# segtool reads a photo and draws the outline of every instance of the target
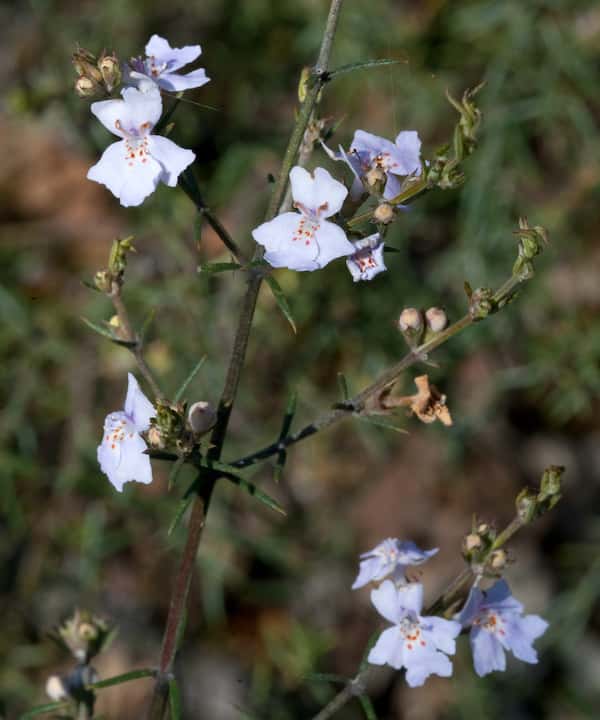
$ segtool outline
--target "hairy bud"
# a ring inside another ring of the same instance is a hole
[[[508,556],[505,550],[499,549],[492,552],[490,556],[489,563],[490,568],[496,571],[504,569],[508,561]]]
[[[395,216],[393,207],[388,203],[383,202],[375,210],[373,216],[376,222],[382,224],[388,224],[393,221]]]
[[[83,76],[76,79],[75,84],[74,83],[75,90],[80,97],[84,98],[88,98],[103,94],[100,85],[94,80],[88,77]]]
[[[119,62],[117,57],[114,52],[110,55],[102,55],[97,64],[106,88],[109,93],[121,83],[121,71]]]
[[[409,347],[414,348],[419,344],[422,338],[424,329],[424,325],[422,312],[415,308],[405,308],[401,313],[398,320],[398,328],[402,333]]]
[[[76,610],[73,616],[67,620],[54,631],[53,635],[64,647],[70,651],[79,662],[86,663],[103,649],[112,635],[112,629],[106,621],[86,611]]]
[[[448,324],[448,317],[443,309],[436,307],[431,307],[424,313],[429,330],[434,333],[438,333],[444,330]]]
[[[54,701],[59,701],[68,699],[68,693],[61,679],[58,675],[52,675],[47,679],[45,691],[48,696]]]
[[[191,406],[188,412],[188,422],[192,430],[195,435],[201,435],[207,433],[214,425],[218,416],[210,403],[205,401],[198,401]]]

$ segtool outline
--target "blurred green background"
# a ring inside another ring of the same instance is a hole
[[[320,112],[342,122],[332,142],[348,144],[356,127],[392,138],[402,129],[419,129],[426,157],[451,136],[455,114],[443,95],[487,81],[478,101],[485,114],[481,145],[467,165],[468,182],[460,191],[435,192],[416,202],[388,236],[400,251],[385,258],[390,272],[355,286],[341,260],[317,273],[277,272],[299,325],[294,337],[268,292],[261,293],[246,368],[223,458],[229,461],[274,440],[290,392],[299,391],[298,426],[338,399],[336,373],[342,371],[355,391],[405,352],[394,324],[402,307],[443,305],[453,319],[465,312],[464,283],[495,286],[508,275],[516,252],[512,232],[520,215],[549,229],[552,244],[538,264],[538,274],[515,303],[490,321],[469,329],[437,353],[430,375],[447,396],[456,423],[450,430],[403,420],[408,436],[350,420],[293,448],[279,486],[269,465],[257,467],[253,479],[287,506],[285,520],[227,486],[219,487],[202,543],[185,638],[178,661],[187,718],[284,720],[311,717],[334,692],[333,685],[305,678],[310,672],[354,673],[377,619],[366,591],[350,592],[359,554],[391,535],[442,548],[423,573],[430,598],[462,567],[458,547],[474,513],[501,526],[512,517],[514,494],[550,463],[567,465],[564,499],[556,510],[513,542],[507,578],[526,607],[553,622],[539,643],[540,665],[509,664],[508,672],[479,680],[472,671],[467,641],[461,643],[451,681],[431,677],[423,689],[409,690],[398,672],[379,674],[372,696],[380,719],[479,718],[597,718],[600,713],[600,518],[600,402],[600,247],[597,240],[600,191],[600,6],[592,1],[346,0],[331,65],[384,57],[404,59],[403,64],[346,75],[328,86]],[[100,472],[94,457],[105,413],[121,407],[132,356],[86,329],[81,316],[100,322],[112,315],[108,300],[81,285],[103,266],[113,237],[135,234],[137,251],[128,270],[125,297],[137,325],[155,311],[146,355],[166,391],[173,394],[201,354],[209,358],[190,389],[189,400],[218,400],[244,285],[241,274],[199,278],[198,262],[228,258],[208,227],[198,229],[193,207],[181,191],[162,187],[138,209],[123,210],[107,191],[85,179],[85,173],[111,139],[72,90],[71,53],[76,42],[92,50],[113,49],[123,58],[140,53],[154,31],[178,46],[200,42],[210,82],[178,109],[172,139],[197,152],[196,170],[208,201],[242,246],[251,247],[250,231],[260,221],[294,115],[298,72],[315,58],[328,5],[325,0],[211,0],[184,2],[32,0],[2,7],[0,149],[0,381],[0,562],[0,716],[11,718],[44,698],[45,678],[71,665],[45,634],[77,606],[95,610],[119,625],[119,637],[96,666],[103,677],[156,662],[184,527],[169,539],[166,531],[191,474],[184,470],[173,492],[166,493],[167,465],[156,462],[153,486],[128,485],[119,496]],[[147,680],[102,691],[97,711],[110,719],[141,717],[150,690]],[[357,702],[338,715],[349,720],[363,716]],[[412,393],[413,370],[399,388]],[[311,162],[331,166],[318,150]]]

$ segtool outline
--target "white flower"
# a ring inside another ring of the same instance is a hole
[[[177,74],[176,71],[197,59],[201,53],[201,47],[197,45],[180,48],[172,48],[167,40],[155,34],[150,39],[145,48],[147,59],[137,58],[132,59],[131,64],[132,70],[129,74],[131,78],[137,81],[140,90],[145,91],[157,85],[164,90],[177,92],[199,87],[210,81],[203,68],[192,71],[184,75]]]
[[[429,675],[433,674],[443,677],[449,677],[452,673],[452,664],[447,655],[453,655],[456,649],[455,638],[462,632],[460,623],[433,616],[427,617],[420,616],[423,600],[423,585],[414,582],[398,589],[391,580],[386,580],[380,587],[371,592],[371,600],[380,614],[394,625],[383,631],[368,656],[368,663],[379,665],[387,664],[396,669],[406,668],[406,681],[410,687],[422,686]]]
[[[390,576],[398,583],[402,584],[406,583],[405,575],[407,567],[422,564],[438,552],[438,548],[422,551],[413,541],[401,541],[395,538],[387,538],[371,550],[360,555],[359,573],[351,589],[358,589],[372,582],[378,582]]]
[[[105,418],[103,438],[97,450],[97,457],[101,468],[118,491],[122,491],[124,483],[132,481],[148,484],[152,482],[152,473],[150,459],[145,452],[147,445],[139,433],[146,431],[150,426],[150,419],[156,415],[154,407],[142,392],[134,376],[128,373],[128,388],[124,410],[111,413]]]
[[[337,213],[341,208],[348,191],[343,184],[337,181],[324,168],[316,168],[313,175],[297,165],[290,171],[290,180],[294,204],[300,213],[289,212],[284,213],[254,229],[252,234],[255,240],[266,248],[265,260],[274,267],[283,267],[300,271],[310,271],[322,268],[336,258],[353,254],[356,250],[339,226],[324,219]]]
[[[367,237],[354,242],[355,251],[354,254],[346,259],[347,266],[355,282],[362,280],[371,280],[378,274],[386,270],[383,257],[384,247],[384,243],[379,233],[376,233]]]
[[[106,186],[120,201],[124,207],[140,205],[156,188],[160,181],[175,188],[179,174],[194,161],[195,155],[192,151],[181,148],[167,138],[150,134],[162,113],[162,103],[158,89],[142,92],[134,88],[127,88],[122,91],[123,99],[101,101],[91,104],[91,111],[107,129],[123,139],[110,145],[97,163],[89,169],[87,177]]]

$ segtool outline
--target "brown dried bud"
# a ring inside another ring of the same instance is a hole
[[[99,84],[89,77],[81,76],[75,82],[75,90],[80,97],[84,98],[89,97],[93,97],[101,93]]]
[[[464,547],[467,552],[471,552],[482,547],[482,539],[478,534],[472,533],[465,536],[464,541]]]
[[[425,312],[425,316],[428,327],[433,333],[438,333],[444,330],[448,324],[448,317],[443,309],[436,307],[431,307]]]
[[[381,168],[377,167],[372,167],[365,175],[365,179],[368,186],[373,187],[377,185],[377,183],[381,183],[385,182],[386,178],[385,172]]]
[[[157,449],[164,449],[166,446],[166,444],[159,429],[156,425],[151,425],[147,433],[147,439],[150,446]]]
[[[100,71],[106,88],[109,93],[121,83],[121,71],[118,59],[114,53],[110,55],[102,55],[98,62],[98,68]]]
[[[495,570],[502,570],[506,565],[508,561],[508,556],[505,550],[499,549],[492,552],[489,563],[491,567]]]
[[[210,403],[205,401],[200,401],[193,404],[190,408],[188,414],[188,422],[194,434],[199,435],[207,433],[214,425],[218,416]]]
[[[394,208],[388,203],[383,202],[375,210],[373,216],[376,222],[382,224],[387,224],[391,223],[394,219]]]
[[[481,523],[476,527],[476,532],[481,535],[486,535],[489,533],[490,529],[489,525],[485,523]]]

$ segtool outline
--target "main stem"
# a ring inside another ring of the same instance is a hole
[[[190,518],[187,540],[171,597],[169,612],[164,634],[159,668],[149,714],[150,720],[161,720],[166,714],[168,695],[168,683],[177,650],[177,638],[185,609],[195,561],[215,483],[214,478],[204,477],[203,487],[194,502]],[[270,220],[277,215],[284,199],[289,173],[293,165],[324,80],[324,74],[328,67],[334,37],[343,0],[332,0],[320,50],[310,86],[298,113],[284,156],[278,179],[273,191],[265,219]],[[219,459],[222,450],[245,359],[250,331],[262,280],[260,273],[256,272],[251,274],[244,299],[236,333],[224,388],[219,404],[217,423],[211,437],[210,459]]]

